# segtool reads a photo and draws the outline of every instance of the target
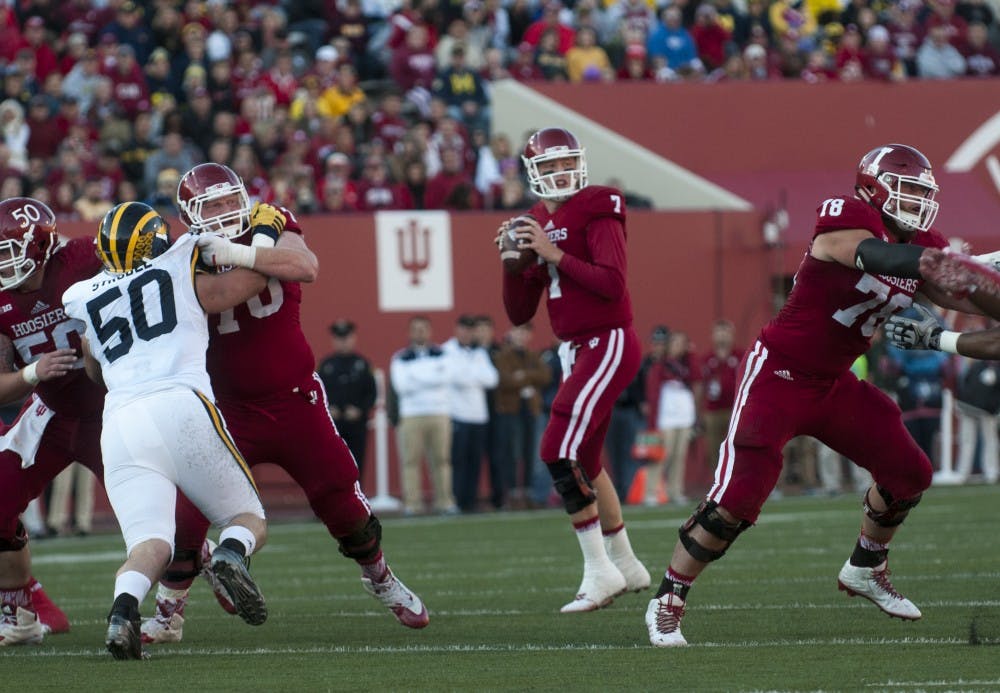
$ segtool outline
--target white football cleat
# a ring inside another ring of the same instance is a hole
[[[890,572],[887,567],[887,561],[883,561],[880,565],[873,568],[853,566],[848,558],[838,576],[838,588],[852,596],[861,596],[871,601],[889,616],[907,620],[919,620],[922,616],[920,610],[908,599],[899,594],[895,589],[889,579]]]
[[[668,593],[659,598],[655,598],[650,601],[645,615],[645,619],[651,644],[657,647],[673,647],[684,646],[688,644],[681,632],[680,626],[685,610],[685,603],[682,598],[672,593]]]
[[[42,625],[37,619],[36,614],[19,606],[16,611],[16,617],[4,616],[0,621],[0,646],[9,646],[33,644],[39,644],[43,641],[44,633]]]
[[[141,643],[146,644],[157,644],[182,642],[184,618],[180,613],[175,612],[165,617],[158,609],[156,616],[145,620],[141,626]]]
[[[607,606],[613,602],[614,597],[624,592],[628,586],[625,576],[609,559],[600,569],[590,568],[585,563],[583,579],[574,600],[561,607],[560,613],[576,613],[593,611]]]
[[[410,628],[421,629],[429,624],[429,615],[426,608],[418,596],[397,579],[390,570],[382,582],[375,582],[365,577],[361,578],[364,589],[378,600],[390,610],[401,624]]]

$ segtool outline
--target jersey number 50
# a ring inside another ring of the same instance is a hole
[[[113,316],[106,320],[100,315],[103,309],[122,296],[122,288],[118,286],[112,288],[89,301],[86,306],[97,336],[104,347],[104,354],[110,364],[130,351],[134,342],[134,335],[145,341],[149,341],[161,335],[171,332],[177,325],[176,309],[171,277],[167,271],[160,269],[151,269],[139,274],[126,287],[131,314],[131,321],[121,316]],[[146,305],[147,297],[159,301],[159,321],[151,324]],[[155,291],[143,292],[145,286],[156,283]],[[112,346],[108,345],[117,334],[119,340]]]

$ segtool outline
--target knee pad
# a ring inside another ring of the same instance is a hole
[[[679,530],[679,538],[686,551],[696,560],[707,563],[717,560],[723,556],[731,543],[752,524],[742,520],[734,522],[727,521],[718,511],[718,503],[703,500],[695,511]],[[697,524],[713,536],[728,543],[722,550],[711,549],[702,545],[690,535],[690,530]]]
[[[340,553],[349,558],[362,561],[374,558],[380,549],[380,545],[382,533],[382,527],[376,516],[370,515],[364,527],[348,535],[337,538]]]
[[[28,537],[26,529],[20,519],[17,523],[13,537],[9,538],[0,538],[0,552],[10,552],[19,551],[25,547],[28,543]]]
[[[906,499],[894,499],[890,492],[881,485],[876,484],[876,489],[887,506],[886,510],[880,512],[873,509],[869,502],[870,487],[866,493],[863,504],[864,513],[877,525],[888,528],[895,527],[901,524],[907,516],[910,510],[920,502],[922,494]]]
[[[596,501],[596,493],[587,474],[576,461],[562,459],[547,465],[555,488],[562,498],[567,513],[573,514],[587,507]]]
[[[180,582],[197,577],[201,573],[202,565],[200,550],[176,550],[173,555],[169,564],[163,574],[162,580],[170,583]]]

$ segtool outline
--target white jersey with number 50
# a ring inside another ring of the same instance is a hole
[[[158,391],[174,389],[194,389],[208,397],[210,401],[214,399],[205,363],[205,354],[208,343],[207,317],[196,295],[194,266],[197,259],[197,248],[194,235],[184,234],[163,254],[131,272],[115,274],[104,271],[88,280],[78,282],[67,289],[63,296],[66,313],[85,322],[90,351],[100,363],[108,392],[105,411],[110,411],[132,400]]]

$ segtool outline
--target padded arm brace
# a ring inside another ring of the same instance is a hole
[[[868,238],[858,244],[855,255],[855,267],[867,272],[905,278],[922,278],[919,269],[919,259],[925,248],[920,246],[905,244],[891,244],[875,238]]]

